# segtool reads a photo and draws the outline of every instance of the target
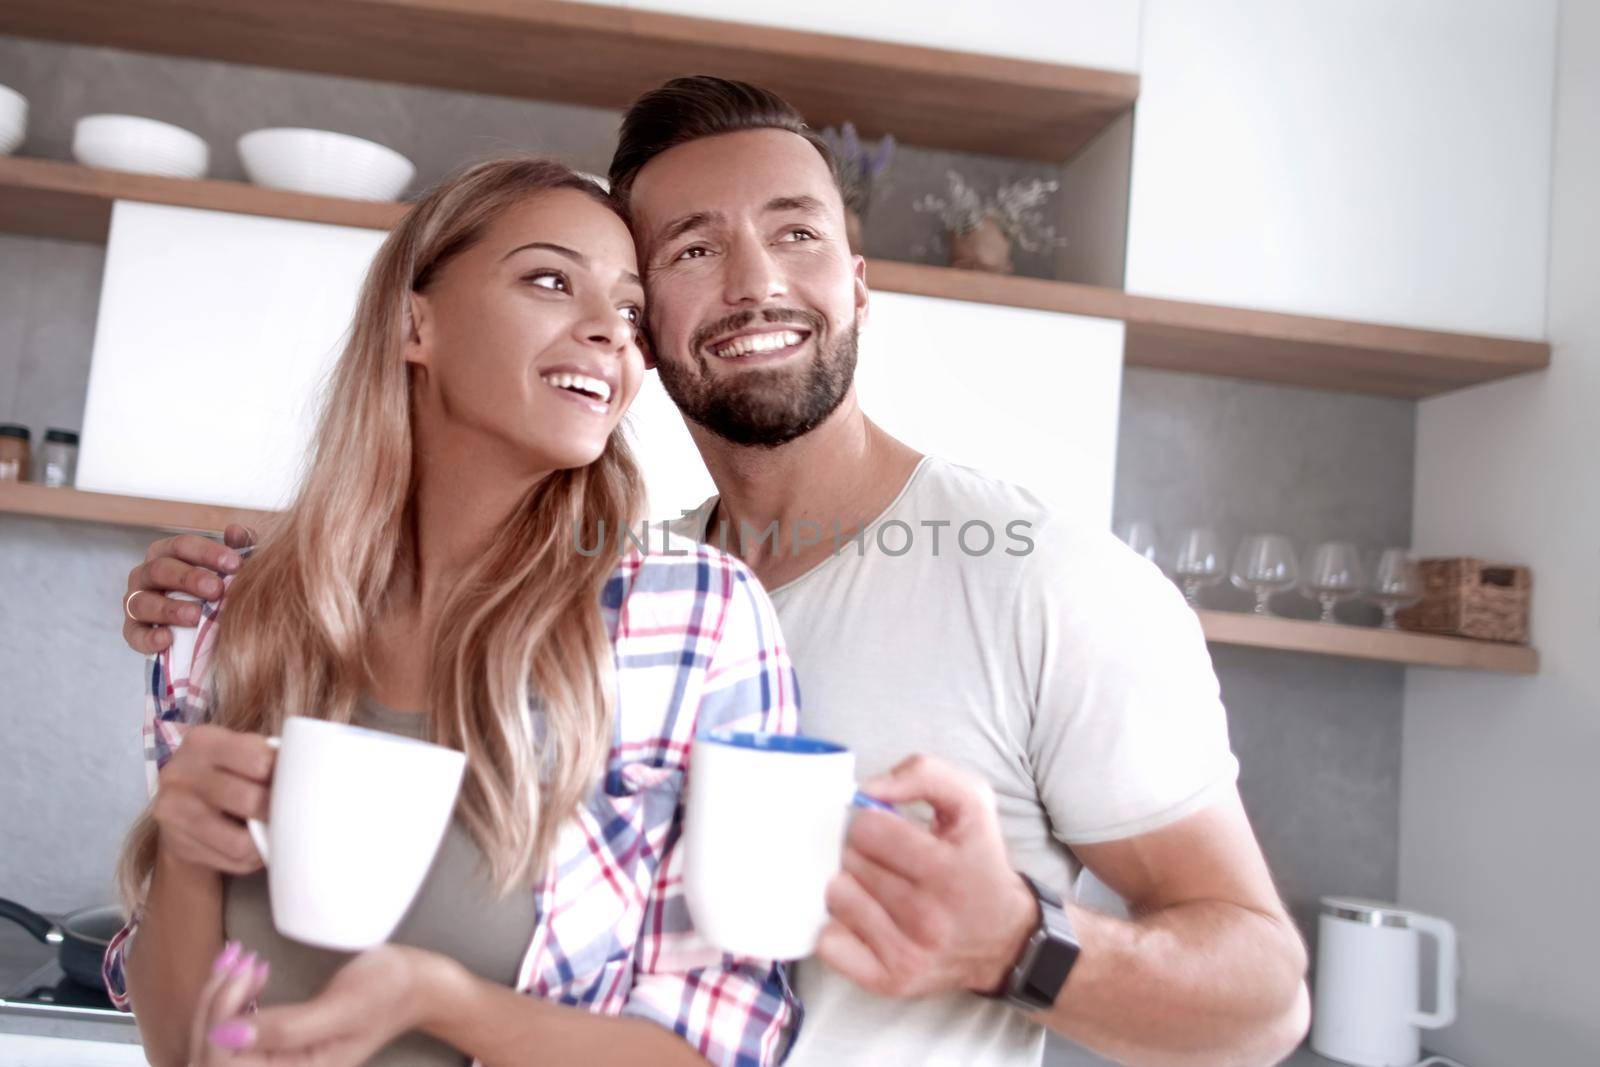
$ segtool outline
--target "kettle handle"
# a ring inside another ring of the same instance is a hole
[[[1444,919],[1412,913],[1407,916],[1409,926],[1421,933],[1431,934],[1437,941],[1435,1008],[1433,1012],[1415,1012],[1410,1021],[1415,1026],[1426,1029],[1439,1029],[1450,1025],[1456,1020],[1458,967],[1456,930],[1452,923]]]

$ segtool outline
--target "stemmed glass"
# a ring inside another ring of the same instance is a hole
[[[1398,610],[1416,603],[1422,598],[1422,584],[1417,565],[1404,548],[1390,548],[1382,551],[1377,560],[1368,589],[1367,598],[1383,610],[1382,628],[1388,630],[1400,629],[1395,616]]]
[[[1194,528],[1187,531],[1179,545],[1174,563],[1174,575],[1179,579],[1190,607],[1196,610],[1200,610],[1199,593],[1202,588],[1219,582],[1224,574],[1223,552],[1220,539],[1214,531],[1208,528]]]
[[[1307,593],[1321,603],[1320,621],[1324,623],[1337,623],[1334,610],[1337,603],[1361,593],[1363,587],[1364,573],[1358,550],[1349,542],[1328,542],[1317,546],[1312,553],[1305,585]]]
[[[1289,538],[1279,535],[1258,535],[1247,538],[1240,546],[1235,557],[1231,577],[1233,584],[1254,594],[1256,598],[1254,613],[1258,616],[1269,616],[1268,601],[1272,594],[1295,586],[1299,573],[1295,552]]]
[[[1127,523],[1119,533],[1120,538],[1136,553],[1159,566],[1159,543],[1157,531],[1153,523],[1140,520]]]

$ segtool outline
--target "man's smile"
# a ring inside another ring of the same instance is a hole
[[[761,327],[743,330],[707,345],[705,349],[720,360],[763,363],[774,362],[784,359],[798,351],[811,336],[811,330],[786,327]]]

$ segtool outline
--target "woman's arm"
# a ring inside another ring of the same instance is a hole
[[[147,663],[144,738],[152,802],[132,838],[148,834],[154,857],[148,885],[135,916],[109,946],[103,968],[113,1001],[133,1010],[148,1054],[157,1067],[187,1064],[195,1051],[187,1047],[195,1010],[223,941],[223,876],[259,870],[260,860],[240,820],[264,815],[273,754],[264,739],[210,725],[209,676],[221,603],[203,603],[199,629],[186,631]]]
[[[600,1014],[526,995],[479,977],[448,956],[412,947],[388,944],[362,953],[339,970],[315,999],[301,1004],[270,1007],[251,1015],[237,1015],[211,1030],[211,1042],[232,1054],[227,1062],[242,1067],[266,1067],[313,1055],[319,1067],[356,1067],[404,1032],[424,1031],[490,1067],[524,1067],[529,1063],[575,1063],[590,1067],[631,1067],[643,1063],[668,1067],[705,1067],[706,1061],[676,1033],[646,1020]]]
[[[218,872],[179,860],[160,850],[138,927],[122,959],[129,1003],[133,1009],[147,1056],[155,1067],[182,1067],[190,1061],[189,1032],[201,991],[209,977],[209,967],[223,946],[222,877]]]
[[[427,977],[417,987],[427,992],[420,998],[416,1027],[479,1060],[486,1067],[519,1067],[528,1063],[530,1050],[537,1050],[540,1062],[582,1064],[586,1067],[631,1067],[646,1063],[663,1067],[705,1067],[707,1062],[681,1037],[660,1025],[638,1018],[608,1016],[535,998],[476,976],[452,960],[435,955],[422,968]]]

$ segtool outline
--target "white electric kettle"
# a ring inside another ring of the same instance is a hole
[[[1412,1067],[1420,1061],[1421,1030],[1448,1027],[1455,1019],[1458,964],[1456,933],[1451,922],[1390,905],[1352,898],[1324,897],[1321,901],[1311,1046],[1319,1055],[1359,1067]],[[1431,934],[1437,943],[1435,1011],[1421,1011],[1421,934]]]

